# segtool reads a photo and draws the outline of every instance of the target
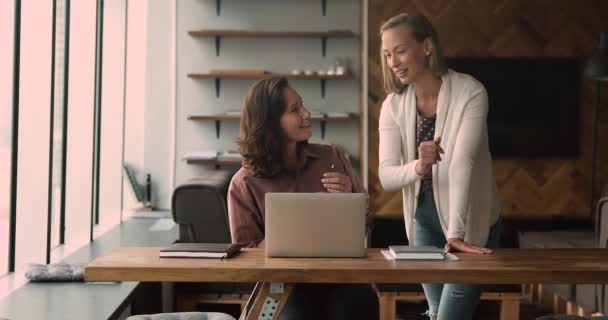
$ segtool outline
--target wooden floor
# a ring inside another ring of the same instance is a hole
[[[427,307],[425,302],[398,302],[397,311],[399,320],[428,320],[428,317],[421,315],[426,311]],[[488,302],[481,302],[478,308],[475,320],[499,320],[499,310],[497,302],[486,301]],[[520,320],[533,320],[543,315],[551,314],[552,311],[542,310],[540,306],[535,304],[531,304],[527,302],[521,302],[521,316]]]

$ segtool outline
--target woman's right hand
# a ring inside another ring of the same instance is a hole
[[[415,170],[418,175],[424,175],[432,171],[432,166],[442,159],[441,158],[440,154],[443,154],[444,152],[440,145],[441,137],[437,137],[434,141],[425,141],[420,144],[418,148],[418,160],[415,167]]]

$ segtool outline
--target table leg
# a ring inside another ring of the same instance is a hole
[[[239,319],[242,320],[273,320],[278,319],[293,288],[294,284],[276,283],[258,282],[247,303]]]

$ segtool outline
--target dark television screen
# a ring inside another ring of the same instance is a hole
[[[488,128],[490,148],[493,158],[577,158],[579,154],[579,100],[581,78],[580,61],[574,58],[486,58],[456,57],[447,59],[449,68],[459,72],[470,74],[484,84],[489,96]]]

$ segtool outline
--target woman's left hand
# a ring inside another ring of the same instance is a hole
[[[472,244],[466,242],[461,239],[457,238],[450,238],[444,248],[444,252],[461,252],[466,253],[485,254],[489,254],[493,253],[493,250],[486,248],[476,246]]]
[[[336,172],[328,172],[323,174],[323,178],[321,180],[325,189],[331,193],[352,193],[352,183],[350,177],[342,173]]]

